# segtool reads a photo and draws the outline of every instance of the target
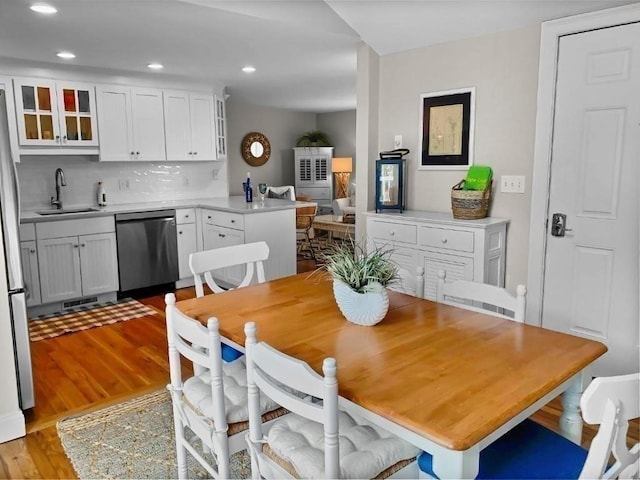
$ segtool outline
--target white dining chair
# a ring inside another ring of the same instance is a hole
[[[194,277],[195,289],[197,298],[204,296],[203,276],[208,287],[215,293],[222,293],[235,288],[241,288],[250,285],[255,279],[255,283],[265,283],[264,261],[269,258],[269,248],[265,241],[256,242],[218,248],[200,252],[191,253],[189,257],[189,266]],[[224,289],[215,282],[212,272],[216,270],[239,265],[245,265],[245,274],[243,280],[234,288]],[[228,362],[232,361],[242,356],[240,350],[229,344],[229,340],[223,339],[222,358]]]
[[[285,186],[267,186],[266,192],[265,194],[266,198],[272,198],[283,199],[292,201],[296,201],[295,187],[291,185]]]
[[[167,387],[171,394],[174,422],[178,475],[180,479],[188,478],[187,463],[187,453],[191,454],[213,478],[229,479],[229,456],[234,453],[246,449],[245,432],[248,428],[248,417],[246,375],[246,368],[243,358],[231,363],[223,363],[221,357],[221,345],[217,318],[210,318],[205,328],[200,322],[185,315],[177,309],[175,295],[171,293],[165,296],[170,375],[170,383]],[[262,396],[256,408],[260,415],[264,414],[266,423],[287,412],[267,397]],[[182,373],[181,356],[200,367],[200,374],[183,379]],[[199,439],[203,448],[198,447],[192,434],[185,432],[185,427]],[[207,454],[213,454],[214,464],[206,460]]]
[[[392,474],[397,478],[416,478],[418,472],[415,457],[419,451],[416,447],[396,437],[382,429],[338,408],[337,364],[334,358],[326,358],[323,363],[324,377],[313,371],[307,363],[286,355],[263,342],[257,343],[255,322],[245,323],[247,374],[249,409],[249,433],[247,440],[251,457],[252,478],[386,478]],[[293,413],[274,421],[267,434],[263,429],[259,414],[260,400],[265,394]]]
[[[447,283],[445,270],[439,270],[438,274],[436,295],[438,303],[444,303],[474,311],[485,313],[522,323],[524,323],[526,306],[526,286],[520,284],[516,288],[517,296],[512,296],[506,289],[492,285],[464,280],[458,280]],[[513,316],[506,315],[487,307],[487,305],[512,312]],[[482,307],[477,306],[482,303]]]
[[[584,421],[588,424],[600,425],[588,451],[556,433],[529,419],[520,424],[480,452],[480,465],[478,479],[585,479],[638,478],[640,467],[640,442],[628,449],[627,436],[629,420],[640,417],[640,373],[626,375],[596,378],[592,381],[581,397],[580,405]],[[423,452],[418,459],[422,478],[436,478],[432,468],[432,455]],[[612,455],[615,461],[609,462]]]

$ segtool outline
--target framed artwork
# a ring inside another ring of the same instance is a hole
[[[473,164],[473,142],[475,107],[475,87],[420,94],[420,115],[419,148],[420,156],[419,169],[430,170],[459,170],[466,169]]]

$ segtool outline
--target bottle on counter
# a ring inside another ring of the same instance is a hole
[[[253,200],[253,193],[250,176],[250,172],[247,172],[246,186],[245,193],[245,198],[246,202],[252,202]]]
[[[99,206],[105,206],[107,205],[106,194],[102,181],[99,181],[98,184],[97,198],[97,202]]]

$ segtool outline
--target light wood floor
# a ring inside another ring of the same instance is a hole
[[[55,425],[60,418],[97,409],[162,388],[168,383],[169,374],[164,319],[164,300],[162,294],[137,299],[156,310],[158,314],[31,343],[35,385],[36,407],[27,413],[27,437],[0,444],[0,478],[66,478],[77,478],[74,470],[64,452],[57,436]],[[555,430],[562,405],[556,400],[533,417],[537,420]],[[195,297],[193,288],[176,291],[178,300]],[[640,427],[637,421],[630,429],[630,441],[638,442]],[[594,433],[591,427],[585,426],[584,444],[587,448]],[[313,262],[299,262],[298,272],[313,270]]]

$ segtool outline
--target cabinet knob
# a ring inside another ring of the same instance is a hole
[[[187,214],[186,213],[185,218],[189,218],[189,216],[191,215]]]
[[[446,237],[442,237],[441,240],[442,243],[445,244],[446,244],[448,240],[447,239]]]
[[[136,155],[139,155],[141,153],[138,151],[136,151]]]
[[[55,138],[56,142],[56,143],[60,143],[60,136],[58,135],[57,134]]]
[[[197,152],[193,152],[193,155],[197,155],[199,153]]]
[[[63,144],[64,143],[68,142],[67,141],[67,137],[66,135],[62,137]]]
[[[84,242],[82,245],[81,243],[81,247],[86,247],[86,245]]]
[[[218,234],[220,238],[224,238],[227,236],[224,234],[219,234],[221,233]]]
[[[188,152],[188,155],[193,155],[193,152]]]
[[[78,244],[74,244],[74,248],[78,248]]]
[[[389,232],[390,237],[391,236],[394,236],[395,234],[395,230],[394,232],[393,230]]]
[[[209,216],[206,217],[209,219],[213,218],[209,215]]]
[[[183,235],[181,234],[184,232],[180,231],[178,233],[179,235]]]
[[[36,252],[36,250],[34,249],[30,249],[30,253],[33,254],[37,253]]]
[[[235,220],[233,219],[232,218],[231,223],[235,223]]]
[[[135,155],[135,152],[133,151],[130,152],[131,155]]]

